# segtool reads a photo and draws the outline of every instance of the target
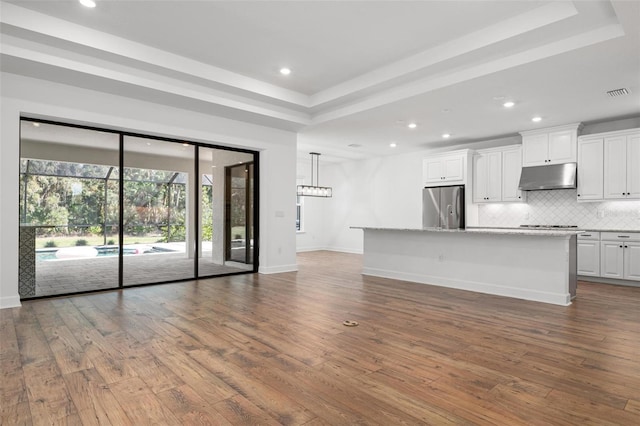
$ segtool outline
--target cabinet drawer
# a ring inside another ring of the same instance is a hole
[[[640,241],[640,233],[636,232],[601,232],[601,241]]]
[[[583,232],[585,233],[578,234],[577,238],[580,240],[600,240],[600,232]]]

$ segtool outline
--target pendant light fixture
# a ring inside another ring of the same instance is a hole
[[[322,187],[318,186],[319,182],[319,159],[320,153],[311,152],[311,185],[297,185],[297,195],[302,196],[325,197],[325,198],[332,197],[332,187]],[[314,161],[315,163],[315,178],[314,176]],[[314,178],[316,183],[314,185]]]

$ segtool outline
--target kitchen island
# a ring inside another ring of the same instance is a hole
[[[360,227],[352,227],[364,231],[364,259],[363,274],[492,294],[567,306],[576,295],[577,264],[576,259],[576,236],[580,231],[531,230],[486,228],[456,229],[411,229]]]

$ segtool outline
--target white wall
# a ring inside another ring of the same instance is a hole
[[[324,232],[328,249],[348,252],[363,253],[363,230],[350,229],[351,226],[370,226],[408,228],[420,228],[422,224],[422,162],[423,156],[420,152],[386,157],[333,164],[325,168],[323,172],[326,180],[325,184],[333,187],[333,197],[327,205]]]
[[[296,270],[295,207],[296,157],[296,137],[294,133],[133,99],[6,73],[2,73],[0,149],[0,198],[2,205],[0,212],[0,307],[18,306],[18,233],[19,119],[21,115],[97,126],[146,134],[185,139],[213,144],[245,148],[260,151],[260,273],[269,273]]]

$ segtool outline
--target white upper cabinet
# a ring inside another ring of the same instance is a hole
[[[603,158],[603,138],[595,139],[582,139],[578,141],[578,165],[577,169],[578,175],[578,182],[577,197],[578,201],[591,200],[601,200],[603,197],[603,181],[604,177]]]
[[[631,198],[640,199],[640,131],[631,135],[627,136],[627,195]]]
[[[494,202],[501,201],[502,183],[502,153],[498,151],[479,153],[473,156],[473,203]]]
[[[496,148],[477,151],[473,158],[473,203],[507,202],[516,202],[524,200],[521,191],[517,190],[521,172],[521,146],[510,146],[508,147]]]
[[[604,199],[640,199],[640,131],[636,130],[628,134],[624,132],[616,132],[616,134],[604,138]]]
[[[549,164],[555,164],[571,162],[576,162],[576,155],[577,129],[573,130],[566,130],[551,132],[549,134]]]
[[[544,165],[558,164],[570,162],[576,162],[577,142],[577,134],[582,124],[572,124],[572,125],[522,132],[523,157],[522,166],[524,167]]]
[[[524,166],[545,165],[547,164],[549,156],[548,150],[549,140],[547,133],[535,135],[523,136],[523,150]]]
[[[522,166],[522,148],[519,146],[518,146],[502,150],[502,201],[507,202],[520,202],[525,200],[525,195],[518,189]]]
[[[464,183],[465,159],[465,154],[456,154],[437,155],[423,159],[423,180],[426,185],[443,184],[449,184]]]

